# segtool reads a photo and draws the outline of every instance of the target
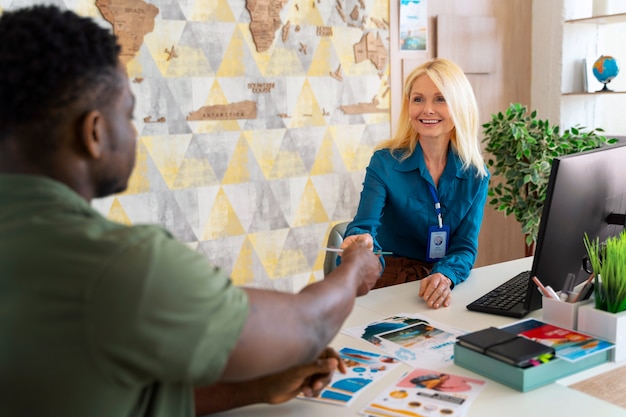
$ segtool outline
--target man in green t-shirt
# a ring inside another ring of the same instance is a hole
[[[311,396],[319,391],[340,363],[335,352],[326,348],[353,307],[355,297],[366,294],[380,276],[380,264],[370,241],[357,242],[343,252],[341,266],[322,281],[309,285],[296,294],[235,287],[227,275],[157,225],[127,226],[109,221],[89,206],[92,199],[124,191],[135,162],[136,132],[132,122],[135,100],[119,56],[120,49],[113,35],[90,19],[50,6],[37,6],[3,13],[0,17],[0,372],[0,416],[188,416],[232,408],[254,402],[281,403],[302,391]]]

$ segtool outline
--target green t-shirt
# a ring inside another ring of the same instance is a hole
[[[240,334],[248,314],[248,300],[244,291],[234,286],[224,272],[210,265],[205,257],[179,242],[163,229],[155,226],[126,226],[109,221],[93,210],[85,200],[63,184],[43,177],[0,174],[0,388],[0,416],[126,417],[143,416],[193,416],[193,385],[207,385],[219,377]]]

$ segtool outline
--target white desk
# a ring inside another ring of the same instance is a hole
[[[518,320],[509,318],[468,311],[465,306],[487,291],[522,271],[531,269],[532,257],[516,260],[474,269],[467,281],[454,289],[451,307],[436,310],[428,309],[418,295],[419,281],[375,290],[363,297],[359,298],[353,311],[344,324],[345,329],[369,323],[397,313],[415,313],[426,316],[437,322],[469,331],[477,330],[490,326],[499,326]],[[524,393],[515,390],[455,365],[447,368],[449,372],[476,377],[487,381],[486,387],[472,404],[468,416],[473,417],[505,416],[510,417],[545,416],[562,416],[575,417],[580,416],[625,417],[626,413],[624,409],[567,387],[570,384],[616,367],[615,363],[608,363],[561,380],[555,383]],[[278,417],[282,416],[301,417],[331,416],[335,417],[354,416],[385,387],[394,383],[409,367],[403,364],[384,378],[371,384],[354,401],[348,408],[298,399],[277,406],[259,405],[245,407],[216,415],[223,416],[262,417]],[[338,348],[346,346],[372,350],[372,345],[362,340],[339,334],[331,344]],[[541,318],[541,311],[536,311],[527,316]],[[423,367],[429,368],[426,362]]]

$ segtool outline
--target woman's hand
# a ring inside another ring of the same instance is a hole
[[[340,247],[341,249],[345,249],[353,243],[357,241],[361,241],[365,243],[367,247],[373,250],[373,239],[371,235],[367,233],[363,234],[355,235],[353,235],[346,237],[343,241]]]
[[[452,281],[440,273],[435,273],[426,277],[420,281],[420,285],[419,296],[426,302],[429,307],[436,309],[449,306],[451,301],[451,289]]]

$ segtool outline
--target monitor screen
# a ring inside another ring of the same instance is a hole
[[[536,246],[531,274],[537,277],[545,285],[549,285],[556,291],[561,290],[569,273],[575,274],[577,284],[588,278],[590,274],[583,267],[583,260],[587,255],[584,243],[585,232],[592,240],[599,238],[601,243],[608,237],[618,235],[624,228],[624,215],[626,211],[626,144],[619,143],[614,145],[607,145],[594,150],[558,157],[553,160]],[[528,287],[525,307],[531,311],[541,308],[541,295],[532,280]]]

